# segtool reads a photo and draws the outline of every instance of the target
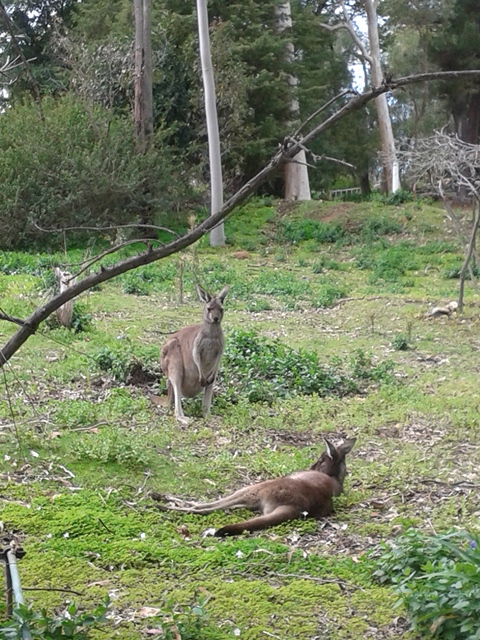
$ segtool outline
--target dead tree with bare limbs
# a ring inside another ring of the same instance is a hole
[[[441,131],[430,137],[417,140],[411,148],[399,152],[399,159],[404,169],[405,180],[415,188],[426,186],[442,199],[447,219],[453,227],[463,251],[464,257],[459,276],[458,312],[463,311],[465,280],[468,273],[475,288],[475,272],[478,261],[476,250],[476,241],[480,220],[480,145],[469,144],[454,136]],[[459,201],[471,203],[472,215],[469,220],[455,212],[452,202]]]

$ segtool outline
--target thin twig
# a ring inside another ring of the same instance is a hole
[[[78,596],[82,596],[86,595],[82,592],[80,592],[70,589],[64,588],[30,587],[23,587],[21,588],[25,591],[46,591],[55,592],[70,593]]]
[[[137,223],[124,224],[120,225],[98,226],[80,226],[64,227],[57,229],[47,229],[42,227],[35,222],[33,222],[34,226],[39,230],[46,233],[63,233],[67,231],[101,231],[116,230],[124,228],[144,228],[164,231],[178,238],[179,234],[168,228],[161,226],[151,224]]]
[[[24,458],[26,459],[25,453],[22,450],[22,444],[14,410],[10,393],[10,390],[7,378],[6,373],[5,367],[2,368],[4,383],[6,391],[7,401],[11,416],[15,434],[20,451]]]
[[[98,522],[111,534],[115,533],[104,523],[100,517],[98,517]]]

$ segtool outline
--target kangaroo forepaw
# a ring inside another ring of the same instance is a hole
[[[200,380],[200,384],[202,387],[206,387],[209,384],[207,378],[203,377],[201,377]]]
[[[211,374],[207,379],[206,381],[207,385],[210,385],[214,383],[215,379],[215,374]]]

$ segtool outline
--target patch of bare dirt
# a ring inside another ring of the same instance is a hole
[[[355,225],[355,221],[350,219],[349,214],[355,207],[355,203],[342,202],[337,204],[332,205],[327,208],[320,207],[316,210],[312,210],[306,214],[307,218],[319,220],[323,222],[341,222],[345,229],[348,229],[349,224]]]

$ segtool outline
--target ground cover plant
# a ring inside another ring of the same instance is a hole
[[[472,638],[469,628],[453,627],[460,616],[477,625],[471,603],[478,581],[475,550],[467,545],[479,535],[477,494],[480,451],[478,396],[478,295],[469,282],[464,315],[427,318],[428,308],[457,298],[457,279],[445,276],[461,262],[461,252],[438,207],[417,202],[313,202],[285,208],[265,199],[251,203],[226,222],[228,248],[213,252],[204,240],[182,254],[146,267],[81,296],[77,304],[81,327],[72,332],[47,323],[28,341],[4,369],[0,399],[0,499],[3,530],[17,537],[27,552],[19,564],[23,586],[42,590],[24,592],[36,612],[46,611],[37,623],[61,626],[63,613],[74,601],[76,621],[95,619],[87,638],[194,638],[198,640],[280,638]],[[322,434],[335,440],[357,436],[357,445],[350,455],[344,494],[337,499],[334,515],[322,521],[300,520],[249,536],[220,541],[204,534],[208,529],[233,522],[239,514],[186,515],[160,512],[148,495],[151,490],[195,500],[213,499],[249,483],[309,467],[322,449]],[[230,284],[223,323],[227,345],[211,419],[202,420],[199,398],[184,403],[192,424],[179,427],[168,412],[156,356],[168,333],[200,319],[201,308],[194,291],[196,281],[212,291]],[[77,248],[66,255],[2,254],[1,311],[22,317],[48,295],[52,265],[81,263],[87,250]],[[3,342],[14,329],[2,321],[0,336]],[[469,539],[451,537],[451,530],[468,531]],[[417,612],[424,607],[429,616],[420,619]]]

